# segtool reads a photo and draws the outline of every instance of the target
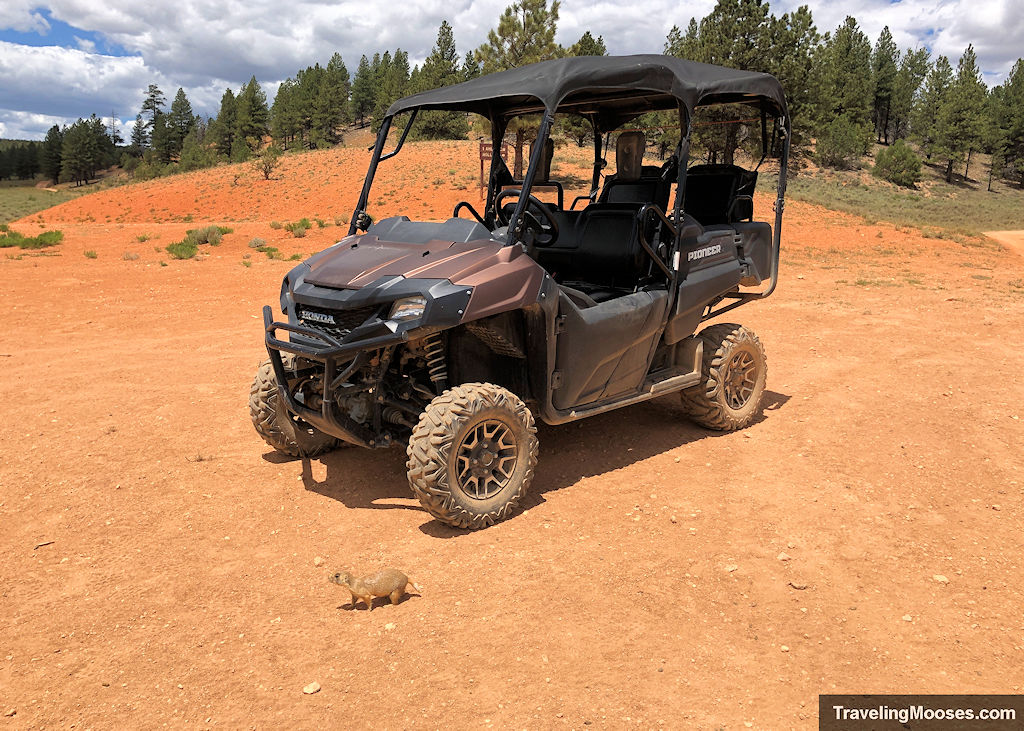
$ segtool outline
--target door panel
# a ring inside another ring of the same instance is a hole
[[[662,321],[668,299],[666,291],[644,291],[606,301],[583,309],[577,307],[563,294],[560,298],[560,314],[565,317],[563,332],[558,337],[556,355],[556,369],[561,375],[561,386],[554,391],[552,401],[557,409],[567,409],[637,391],[645,379],[654,350],[660,338]]]

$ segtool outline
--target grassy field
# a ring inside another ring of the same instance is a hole
[[[789,177],[786,196],[863,217],[869,222],[885,221],[926,231],[939,230],[968,235],[976,235],[985,231],[1024,229],[1024,189],[1001,181],[993,181],[991,192],[987,190],[987,166],[980,161],[971,167],[979,179],[962,180],[958,178],[951,185],[945,182],[942,169],[926,165],[922,169],[922,180],[916,189],[902,188],[873,177],[868,168],[857,171],[821,171],[805,172]],[[778,177],[765,172],[759,179],[759,189],[769,191],[774,189]]]
[[[31,183],[10,184],[12,183],[0,183],[0,223],[6,223],[59,204],[77,197],[86,191],[78,192],[67,190],[53,192],[40,188],[35,188]]]

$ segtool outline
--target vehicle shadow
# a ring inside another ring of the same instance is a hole
[[[697,426],[688,420],[675,396],[668,396],[560,426],[538,425],[540,460],[533,484],[516,512],[535,508],[545,502],[544,494],[574,485],[582,479],[617,470],[699,440],[728,435]],[[310,458],[298,460],[276,455],[266,455],[265,459],[277,463],[287,461],[301,462],[301,478],[305,489],[338,501],[350,508],[423,510],[412,496],[407,482],[404,449],[371,450],[356,448],[343,448],[318,458],[327,470],[323,479],[316,479]],[[471,532],[451,527],[428,518],[420,527],[421,532],[436,538],[453,538]],[[785,406],[791,396],[766,390],[764,411],[753,424],[760,423]]]

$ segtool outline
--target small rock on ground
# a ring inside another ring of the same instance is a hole
[[[308,685],[303,688],[303,694],[314,694],[320,691],[321,687],[318,682],[314,681]]]
[[[944,584],[949,583],[949,579],[945,576],[940,574],[933,575],[933,580],[939,583]]]

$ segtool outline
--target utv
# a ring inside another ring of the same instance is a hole
[[[429,513],[454,527],[477,529],[507,518],[534,478],[538,452],[535,416],[550,424],[565,423],[677,391],[691,418],[710,429],[731,430],[748,425],[760,411],[766,373],[766,358],[755,334],[740,325],[717,324],[696,332],[701,323],[773,292],[776,285],[790,127],[783,90],[775,77],[654,55],[623,57],[578,57],[548,61],[409,96],[394,103],[383,120],[347,237],[294,268],[284,279],[279,302],[288,322],[274,320],[270,306],[262,308],[269,360],[260,367],[251,391],[250,410],[255,428],[272,448],[291,455],[312,457],[345,443],[371,448],[406,444],[410,487]],[[493,143],[483,212],[467,201],[458,202],[447,222],[419,222],[400,215],[373,222],[367,208],[378,164],[398,154],[417,116],[438,111],[482,115]],[[688,166],[695,108],[739,104],[761,136],[761,162],[771,148],[781,157],[774,226],[752,220],[755,172],[724,163]],[[566,207],[562,183],[551,178],[552,128],[564,114],[591,125],[594,144],[592,179],[576,178],[584,193]],[[679,126],[679,144],[663,166],[644,165],[645,135],[623,126],[648,112],[669,112]],[[515,180],[500,152],[507,132],[523,129],[525,119],[537,129],[523,179]],[[384,153],[393,121],[400,113],[407,121],[392,150]],[[616,172],[606,176],[604,154],[616,129]]]

